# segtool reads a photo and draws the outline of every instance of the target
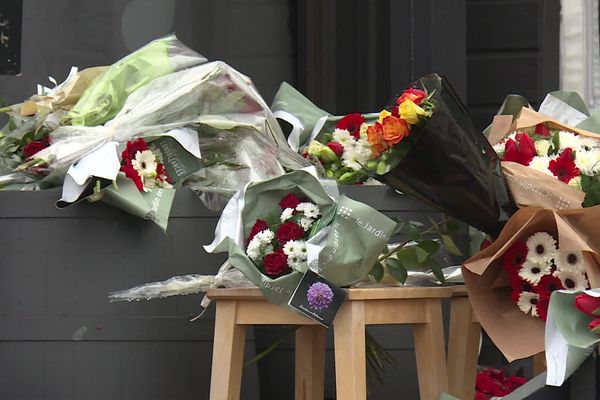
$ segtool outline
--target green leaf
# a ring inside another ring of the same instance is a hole
[[[401,283],[405,283],[407,276],[407,270],[403,266],[398,260],[392,258],[388,258],[385,262],[389,272],[395,279]]]
[[[383,277],[384,273],[384,268],[382,264],[380,263],[376,263],[371,270],[369,274],[374,278],[376,282],[380,282]]]
[[[439,249],[440,248],[440,244],[436,241],[432,240],[422,240],[418,245],[418,247],[422,249],[431,255],[436,253]]]
[[[440,230],[438,222],[437,222],[432,218],[428,218],[431,224],[433,229],[435,232],[439,232]]]
[[[556,133],[552,135],[552,139],[551,140],[552,144],[552,148],[551,152],[549,149],[549,151],[551,155],[558,154],[560,147],[560,141],[559,132],[556,132]]]
[[[455,219],[453,219],[449,218],[446,223],[446,225],[447,231],[453,233],[458,231],[460,226],[458,221]]]
[[[408,227],[408,231],[407,233],[409,240],[417,242],[421,240],[421,235],[420,233],[415,226],[411,223],[409,223]]]
[[[421,263],[418,261],[418,257],[416,253],[416,247],[408,247],[402,249],[396,253],[396,257],[403,267],[407,269],[413,269],[421,267]]]
[[[420,247],[416,246],[418,247],[415,247],[415,251],[417,258],[417,260],[419,264],[423,264],[428,258],[430,255],[429,253]]]
[[[590,207],[595,205],[600,204],[600,182],[596,178],[586,175],[581,174],[581,183],[582,189],[585,193],[584,201],[582,204],[583,207]]]
[[[454,241],[449,235],[441,235],[441,236],[444,246],[449,253],[456,256],[462,256],[463,254]]]
[[[435,259],[431,258],[429,258],[426,264],[427,266],[433,273],[440,282],[445,283],[445,278],[443,274],[442,270],[439,264]]]

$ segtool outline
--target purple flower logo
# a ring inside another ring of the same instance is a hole
[[[310,307],[316,310],[321,310],[326,308],[330,305],[332,301],[334,296],[333,292],[330,287],[326,284],[321,282],[315,282],[308,288],[307,293],[307,300]]]

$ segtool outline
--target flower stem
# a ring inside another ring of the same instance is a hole
[[[408,239],[400,244],[400,245],[393,250],[385,254],[380,256],[376,262],[380,263],[401,250],[408,244],[414,240]],[[420,233],[422,235],[429,233],[437,229],[439,226],[444,224],[448,222],[448,218],[444,218],[441,222],[437,222],[433,225]]]

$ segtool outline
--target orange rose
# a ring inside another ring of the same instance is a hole
[[[409,133],[410,129],[406,121],[400,118],[392,116],[387,116],[383,121],[383,128],[382,126],[384,140],[390,145],[394,145],[398,143],[404,139]]]
[[[375,125],[369,126],[367,129],[367,137],[368,135],[367,141],[371,146],[374,157],[379,157],[380,154],[388,148],[387,143],[383,137],[383,131],[381,123],[375,123]]]
[[[396,103],[399,105],[406,100],[409,100],[413,101],[418,106],[427,95],[427,93],[423,91],[416,89],[412,88],[408,88],[397,98]]]

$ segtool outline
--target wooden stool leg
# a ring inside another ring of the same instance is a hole
[[[451,308],[448,349],[448,360],[447,364],[448,376],[449,394],[462,399],[473,399],[475,395],[475,385],[480,336],[481,329],[479,324],[473,321],[473,312],[468,297],[456,297],[452,299]]]
[[[336,398],[347,400],[365,400],[367,395],[366,380],[365,328],[365,323],[364,302],[360,301],[347,301],[341,307],[334,322],[334,341],[335,361],[336,383]]]
[[[243,362],[245,342],[246,326],[236,324],[237,301],[229,300],[217,301],[216,307],[215,328],[212,365],[211,377],[210,400],[238,400],[240,397]]]
[[[426,299],[426,317],[428,322],[425,323],[413,324],[413,329],[419,386],[420,396],[420,400],[437,400],[440,392],[447,392],[448,382],[445,354],[444,332],[442,316],[441,303],[440,299]]]
[[[298,328],[296,332],[295,363],[295,400],[323,400],[324,396],[325,350],[326,352],[326,328],[321,326],[306,325]]]

